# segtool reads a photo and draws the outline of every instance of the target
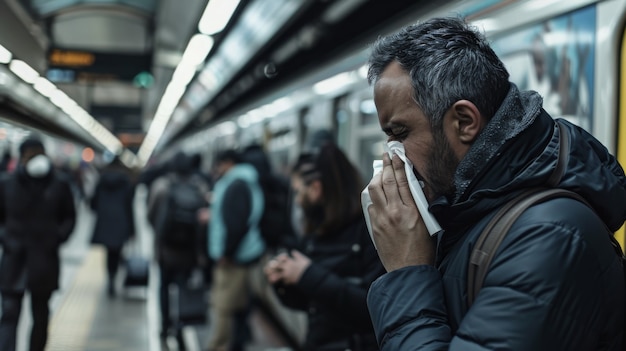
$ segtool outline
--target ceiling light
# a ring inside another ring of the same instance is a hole
[[[358,70],[358,74],[361,78],[366,79],[367,79],[368,73],[368,69],[369,69],[368,65],[362,65]]]
[[[482,31],[486,33],[488,33],[498,29],[498,22],[495,20],[491,18],[483,18],[485,19],[475,20],[477,21],[472,21],[472,25],[473,25]]]
[[[240,1],[238,0],[210,0],[199,22],[198,27],[199,31],[204,34],[211,35],[222,31],[228,23]]]
[[[204,70],[198,75],[198,80],[206,89],[210,90],[215,88],[216,87],[218,82],[214,74],[213,73],[206,70]]]
[[[20,60],[14,60],[10,62],[9,68],[12,72],[20,78],[29,84],[33,84],[39,76],[38,72],[34,69],[24,62]]]
[[[168,84],[178,89],[176,90],[181,90],[184,92],[187,86],[191,81],[195,75],[196,71],[194,67],[180,64],[177,68],[173,73],[171,82]],[[182,93],[181,96],[182,98]]]
[[[344,72],[332,77],[317,83],[313,86],[313,90],[320,95],[330,94],[331,93],[342,89],[348,85],[354,82],[354,79],[350,72]]]
[[[136,166],[137,162],[136,156],[129,150],[127,149],[122,152],[120,159],[127,167],[131,168],[135,166]]]
[[[12,59],[12,55],[10,51],[1,45],[0,46],[0,63],[4,64],[8,64],[11,60]]]
[[[48,98],[52,96],[57,89],[55,85],[45,78],[41,77],[38,77],[34,84],[34,89],[40,93],[42,95]]]
[[[57,89],[50,97],[51,102],[58,107],[62,109],[66,109],[70,107],[75,107],[73,106],[77,105],[75,101],[68,96],[62,91]]]
[[[362,0],[344,0],[342,1],[336,1],[331,5],[328,8],[323,14],[322,17],[323,20],[328,23],[336,23],[340,21],[355,10],[357,7],[362,5],[366,1]]]
[[[230,135],[235,134],[238,128],[236,123],[232,121],[225,121],[218,125],[217,128],[220,132],[221,135]]]
[[[361,102],[359,108],[360,112],[363,114],[368,115],[372,115],[377,113],[377,111],[375,103],[373,99],[367,99],[362,101]]]
[[[214,42],[213,38],[207,35],[200,34],[196,34],[191,38],[183,55],[180,64],[186,64],[195,67],[204,62],[208,54],[213,46]]]
[[[8,78],[9,78],[7,74],[3,72],[0,72],[0,86],[6,85],[8,82]]]

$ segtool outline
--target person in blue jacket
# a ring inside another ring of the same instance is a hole
[[[211,292],[211,304],[213,316],[208,349],[212,351],[225,351],[235,346],[235,316],[244,312],[250,300],[251,288],[250,282],[255,272],[259,272],[259,262],[265,251],[266,245],[261,235],[259,225],[264,210],[264,198],[259,182],[258,172],[252,164],[246,163],[241,152],[230,149],[221,152],[216,156],[215,165],[217,179],[213,190],[210,208],[210,218],[208,232],[208,253],[214,264]]]
[[[381,350],[586,350],[621,350],[624,330],[624,274],[620,256],[616,253],[609,236],[623,225],[626,215],[626,180],[623,169],[602,144],[584,130],[564,120],[557,121],[564,127],[561,132],[554,119],[542,109],[542,98],[534,91],[520,91],[509,80],[509,74],[482,34],[458,18],[435,18],[403,29],[375,42],[370,56],[368,79],[373,88],[380,125],[390,139],[402,142],[417,178],[423,181],[430,209],[444,230],[434,238],[430,236],[412,200],[402,160],[383,155],[383,171],[367,185],[373,204],[369,208],[376,246],[387,273],[373,283],[368,296],[368,306]],[[582,196],[590,205],[568,198],[556,198],[533,206],[523,213],[504,238],[489,267],[481,289],[470,308],[468,303],[467,274],[471,252],[477,238],[498,209],[529,188],[547,186],[559,160],[560,140],[568,137],[571,149],[563,155],[563,174],[556,187],[573,191]]]

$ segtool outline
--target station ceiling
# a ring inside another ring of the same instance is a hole
[[[33,66],[125,143],[131,150],[136,151],[150,127],[166,90],[190,40],[198,31],[198,23],[209,1],[205,0],[0,0],[9,4],[17,17],[30,28],[31,34],[42,50],[43,66],[30,56]],[[363,48],[392,23],[419,9],[434,5],[435,1],[395,0],[241,0],[225,28],[220,32],[213,34],[213,47],[184,90],[176,109],[177,116],[168,120],[165,132],[152,142],[154,147],[163,147],[213,123],[232,110],[280,87],[287,82],[358,48]]]

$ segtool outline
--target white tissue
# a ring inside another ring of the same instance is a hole
[[[405,171],[412,196],[420,214],[430,235],[434,236],[442,230],[441,227],[433,215],[428,210],[429,205],[423,192],[422,187],[424,186],[423,182],[418,181],[413,171],[413,166],[410,160],[406,157],[404,147],[402,143],[396,141],[392,141],[387,144],[390,157],[395,153],[405,163]],[[367,186],[361,194],[362,207],[364,214],[368,231],[375,247],[368,208],[372,203]],[[382,160],[374,160],[373,165],[373,177],[382,171]]]
[[[403,144],[397,141],[392,141],[387,144],[390,150],[390,157],[393,152],[405,163],[405,171],[411,193],[418,209],[424,221],[425,225],[431,236],[435,235],[441,231],[441,227],[433,215],[429,212],[428,208],[429,206],[424,193],[422,189],[424,184],[418,181],[413,171],[413,166],[410,160],[406,156]]]
[[[373,233],[371,225],[371,222],[368,210],[368,208],[372,203],[370,195],[367,186],[364,189],[361,194],[361,199],[362,207],[366,223],[367,228],[375,248],[377,250],[375,242],[373,237]],[[378,173],[382,172],[383,164],[382,160],[373,160],[373,174],[372,178],[378,174]]]

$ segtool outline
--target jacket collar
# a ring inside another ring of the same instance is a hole
[[[467,190],[480,172],[487,166],[509,141],[516,137],[533,123],[542,110],[542,99],[540,95],[533,91],[520,92],[515,85],[511,84],[509,92],[497,112],[486,126],[459,165],[455,175],[456,192],[454,202],[456,203],[467,197]]]

